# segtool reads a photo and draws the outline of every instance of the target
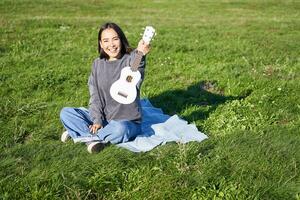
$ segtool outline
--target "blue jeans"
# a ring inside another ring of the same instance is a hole
[[[66,107],[61,110],[60,118],[65,128],[73,139],[80,137],[98,136],[100,141],[109,142],[115,144],[129,141],[134,139],[137,135],[141,134],[141,124],[132,121],[126,120],[112,120],[103,124],[103,128],[99,129],[95,135],[90,132],[89,126],[93,124],[90,117],[88,110],[84,108],[76,108]]]

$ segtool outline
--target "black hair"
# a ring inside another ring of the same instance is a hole
[[[110,28],[114,30],[118,35],[119,38],[121,42],[121,58],[124,54],[129,53],[132,51],[132,50],[124,33],[121,29],[117,24],[110,22],[108,22],[104,24],[100,27],[98,34],[98,50],[100,57],[100,58],[104,58],[109,59],[109,57],[104,51],[101,47],[100,43],[101,39],[101,35],[103,31]]]

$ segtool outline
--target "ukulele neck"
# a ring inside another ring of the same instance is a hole
[[[143,56],[143,53],[139,51],[138,50],[135,56],[134,60],[131,66],[132,71],[137,71]]]

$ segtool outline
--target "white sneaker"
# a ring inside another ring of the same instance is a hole
[[[66,131],[62,133],[61,137],[61,141],[64,143],[68,142],[67,141],[70,137],[69,133]]]
[[[89,153],[98,153],[105,147],[105,143],[97,142],[92,142],[89,144],[88,145],[87,149]]]

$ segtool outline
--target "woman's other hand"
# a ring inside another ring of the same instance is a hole
[[[148,54],[150,50],[150,44],[145,43],[143,40],[144,39],[141,39],[138,44],[137,50],[141,52],[143,52],[144,55]]]
[[[102,128],[103,127],[99,124],[92,124],[94,125],[90,125],[89,128],[91,133],[95,134],[96,133],[98,129]]]

